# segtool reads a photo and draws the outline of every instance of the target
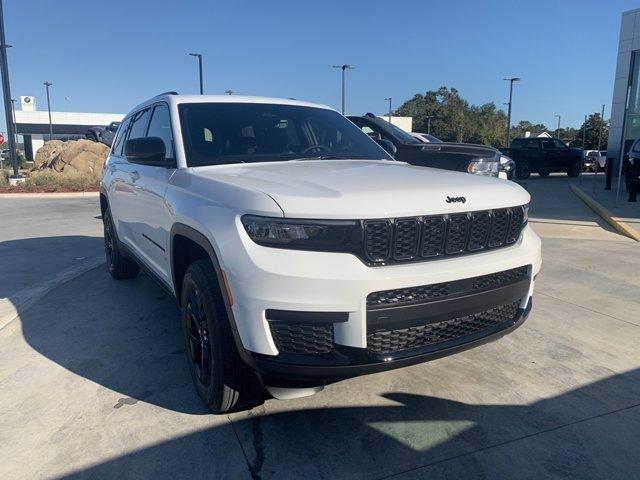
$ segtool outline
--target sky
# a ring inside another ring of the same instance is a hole
[[[239,0],[219,1],[110,0],[103,2],[60,0],[3,0],[6,36],[12,96],[29,95],[37,96],[38,110],[46,109],[44,80],[50,81],[52,110],[115,113],[126,113],[140,102],[161,92],[198,93],[197,60],[187,54],[194,51],[203,54],[205,93],[221,93],[229,89],[239,94],[287,97],[323,103],[340,109],[340,73],[330,66],[345,63],[357,66],[347,76],[347,114],[386,113],[389,95],[395,107],[414,95],[445,86],[457,88],[462,96],[476,105],[494,101],[501,109],[508,100],[508,83],[501,79],[511,76],[523,77],[514,89],[513,124],[523,119],[556,128],[556,115],[562,115],[562,125],[579,127],[585,114],[600,110],[604,103],[608,119],[613,87],[621,12],[640,7],[638,0],[493,1],[463,0],[433,1],[322,0],[318,1]]]

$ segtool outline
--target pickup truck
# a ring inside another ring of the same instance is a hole
[[[537,173],[541,176],[546,177],[552,172],[566,172],[569,177],[578,177],[582,167],[582,150],[571,148],[559,139],[553,138],[527,137],[529,138],[517,138],[512,141],[510,147],[501,150],[503,154],[511,158],[515,163],[516,175],[517,179],[528,179],[531,173]]]
[[[386,149],[396,160],[408,163],[416,166],[429,167],[503,178],[510,178],[509,159],[504,156],[497,150],[489,146],[459,143],[433,142],[429,143],[370,113],[363,116],[347,116],[347,118]]]

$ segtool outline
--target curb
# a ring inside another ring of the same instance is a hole
[[[0,193],[0,198],[83,198],[81,197],[89,198],[98,197],[100,192],[50,192],[48,193]]]
[[[636,241],[640,242],[640,231],[629,225],[616,217],[608,210],[598,202],[592,198],[581,189],[573,184],[570,184],[570,188],[574,194],[578,197],[590,208],[620,233]]]
[[[81,264],[70,267],[54,274],[47,280],[37,285],[28,287],[8,296],[10,298],[0,299],[0,331],[21,315],[20,314],[28,309],[36,303],[43,297],[52,290],[64,284],[86,272],[99,266],[105,262],[104,258],[102,256],[91,258]]]

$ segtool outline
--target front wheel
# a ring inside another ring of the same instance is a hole
[[[580,175],[581,171],[581,163],[577,162],[570,166],[570,167],[567,171],[567,175],[570,177],[577,177]]]
[[[516,175],[518,179],[523,180],[527,179],[529,178],[531,173],[529,165],[525,163],[520,164],[516,165]]]
[[[224,413],[254,404],[262,397],[263,387],[253,371],[241,360],[236,347],[223,299],[212,265],[206,260],[198,260],[189,267],[184,277],[181,296],[181,313],[186,352],[190,371],[197,392],[207,407],[216,413]]]

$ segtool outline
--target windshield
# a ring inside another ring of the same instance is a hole
[[[428,134],[419,134],[424,138],[430,143],[444,143],[439,139],[437,138],[432,135]]]
[[[399,141],[399,142],[407,144],[423,144],[424,142],[398,127],[382,119],[378,118],[369,118],[369,120],[374,121],[377,125]]]
[[[278,161],[303,159],[391,159],[385,151],[354,125],[335,111],[321,108],[285,105],[248,103],[195,103],[178,105],[187,162],[189,166],[215,165],[233,163]]]

